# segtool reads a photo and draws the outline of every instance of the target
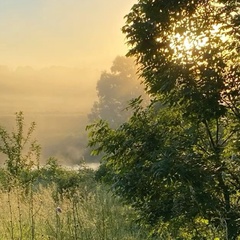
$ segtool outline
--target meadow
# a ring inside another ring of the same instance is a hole
[[[110,190],[102,184],[95,181],[93,171],[85,169],[77,171],[69,171],[58,167],[54,172],[49,168],[40,170],[41,174],[34,182],[29,182],[26,184],[21,181],[11,178],[4,182],[7,178],[3,169],[1,173],[0,210],[0,239],[9,239],[14,240],[18,239],[25,240],[35,239],[74,240],[105,240],[109,239],[124,240],[137,240],[146,239],[147,235],[143,232],[135,222],[136,214],[131,207],[124,205],[119,198],[113,196]]]
[[[8,131],[4,128],[0,126],[0,138],[1,142],[0,149],[4,161],[0,169],[0,239],[19,240],[47,239],[62,240],[101,240],[114,239],[139,240],[147,238],[147,233],[141,230],[140,226],[136,224],[137,214],[131,207],[123,203],[120,198],[113,195],[108,186],[96,180],[96,172],[82,163],[78,168],[70,169],[61,165],[56,157],[50,157],[45,164],[40,164],[40,152],[41,148],[35,140],[30,140],[35,129],[35,124],[33,121],[26,132],[23,114],[21,112],[16,114],[16,126],[13,132]]]

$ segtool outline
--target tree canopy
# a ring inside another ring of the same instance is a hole
[[[128,55],[134,56],[147,90],[154,98],[151,104],[145,109],[140,106],[137,101],[131,103],[135,113],[132,117],[118,128],[113,130],[106,122],[101,121],[89,127],[90,131],[90,146],[95,146],[95,153],[103,152],[102,169],[103,178],[112,185],[113,189],[135,208],[139,211],[142,220],[149,224],[156,234],[160,234],[165,227],[171,230],[173,239],[207,239],[216,237],[236,240],[240,233],[240,211],[238,206],[240,199],[240,143],[239,139],[240,131],[240,87],[239,83],[240,67],[240,31],[239,27],[240,19],[240,5],[238,1],[232,0],[206,0],[202,1],[192,0],[140,0],[132,8],[126,18],[126,25],[122,28],[127,38],[130,49]]]
[[[187,114],[202,118],[219,116],[224,113],[226,105],[230,105],[237,112],[236,90],[239,90],[239,84],[237,80],[239,77],[240,44],[239,13],[239,2],[235,1],[217,1],[207,0],[203,1],[173,0],[168,2],[164,1],[139,1],[139,3],[134,5],[131,11],[126,17],[126,24],[123,28],[123,32],[126,34],[130,48],[129,55],[135,56],[141,67],[142,75],[150,93],[154,94],[163,93],[167,102],[176,103],[182,102],[189,105],[185,109]],[[206,105],[212,109],[206,109]]]
[[[101,75],[99,80],[98,80],[96,88],[98,96],[98,100],[94,104],[91,112],[89,115],[89,121],[93,122],[100,119],[107,120],[111,125],[115,127],[127,120],[131,113],[131,112],[126,110],[129,101],[132,99],[142,95],[146,96],[143,85],[141,85],[137,75],[137,68],[132,58],[127,58],[123,56],[119,56],[114,59],[110,72],[105,71]]]

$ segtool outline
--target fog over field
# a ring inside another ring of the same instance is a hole
[[[74,163],[80,159],[82,152],[85,147],[85,143],[83,139],[86,134],[84,129],[87,123],[87,115],[90,111],[96,96],[96,82],[99,77],[100,72],[96,70],[86,69],[81,69],[62,67],[52,67],[36,70],[30,67],[20,67],[13,71],[3,66],[0,69],[0,110],[0,124],[11,130],[15,124],[15,112],[23,111],[26,123],[26,128],[31,121],[35,121],[37,125],[34,137],[38,140],[42,147],[42,156],[43,160],[50,156],[55,156],[63,160],[67,163]]]
[[[99,71],[92,69],[82,69],[62,67],[52,67],[35,70],[30,67],[18,67],[15,71],[10,70],[6,67],[2,66],[0,69],[0,82],[1,86],[0,91],[0,99],[1,115],[5,114],[9,114],[20,110],[26,113],[44,113],[51,112],[49,113],[71,112],[86,113],[89,109],[96,96],[95,86],[100,73]]]

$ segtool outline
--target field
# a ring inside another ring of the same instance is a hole
[[[141,231],[133,221],[136,216],[133,210],[128,206],[124,206],[119,199],[113,196],[106,187],[94,181],[91,174],[86,178],[78,182],[77,188],[72,185],[65,188],[64,181],[67,182],[71,179],[71,173],[62,171],[61,177],[47,181],[40,180],[41,184],[37,183],[26,186],[17,182],[2,184],[2,189],[0,193],[0,206],[1,210],[0,227],[0,239],[17,239],[26,240],[33,239],[78,240],[105,240],[109,239],[124,240],[137,240],[146,239],[146,235]]]

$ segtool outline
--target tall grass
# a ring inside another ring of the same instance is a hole
[[[21,186],[15,186],[9,191],[0,191],[0,239],[20,239],[24,240],[35,239],[52,239],[56,240],[60,239],[73,240],[114,240],[137,240],[146,239],[146,235],[133,223],[134,213],[130,207],[122,205],[120,201],[109,193],[103,186],[99,185],[92,191],[86,194],[84,190],[78,189],[71,195],[64,193],[56,199],[56,187],[53,185],[43,188],[40,187],[37,191],[31,191],[27,194]]]
[[[0,153],[5,154],[6,159],[4,168],[0,167],[0,239],[21,240],[28,240],[51,239],[58,240],[62,239],[71,240],[125,240],[137,240],[146,239],[146,236],[133,224],[134,214],[133,210],[128,207],[123,205],[119,200],[111,195],[103,186],[96,183],[94,172],[82,166],[78,171],[70,171],[65,169],[60,166],[55,158],[50,158],[45,165],[41,169],[39,165],[40,153],[40,147],[35,140],[31,140],[36,125],[34,121],[27,130],[25,130],[24,117],[22,111],[16,114],[16,126],[12,133],[0,126]]]

